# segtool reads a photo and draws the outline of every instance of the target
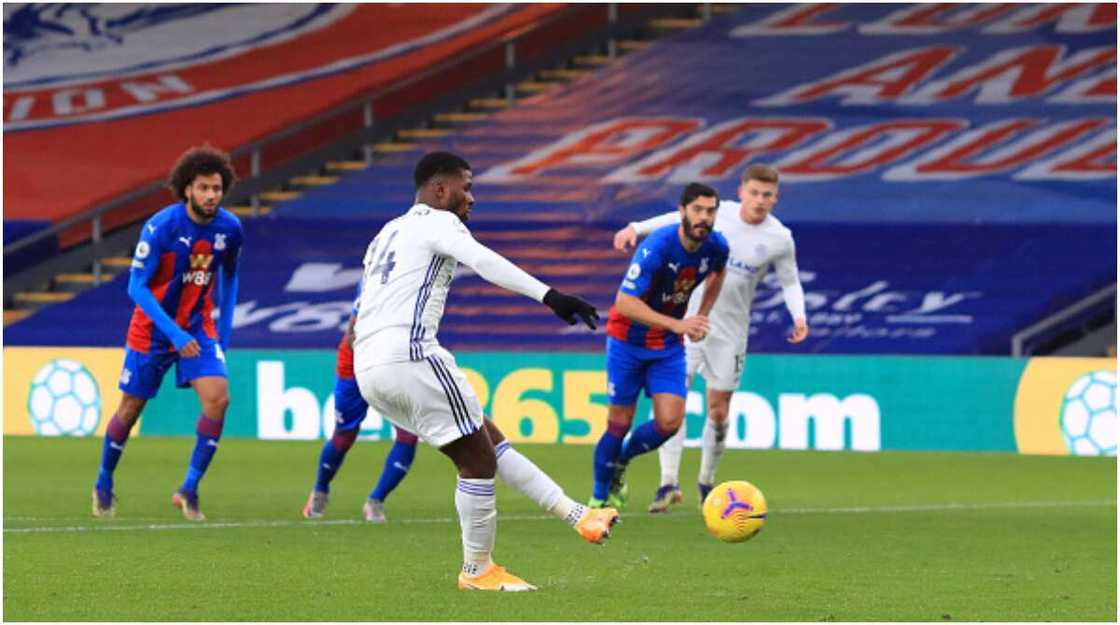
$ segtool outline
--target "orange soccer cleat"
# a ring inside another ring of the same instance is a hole
[[[537,587],[514,575],[507,572],[505,568],[492,562],[489,567],[480,575],[472,577],[460,572],[458,579],[458,589],[463,590],[473,590],[519,592],[536,590]]]
[[[610,537],[611,529],[619,520],[619,514],[616,509],[607,507],[601,508],[589,508],[573,528],[586,540],[594,544],[603,544],[606,539]]]

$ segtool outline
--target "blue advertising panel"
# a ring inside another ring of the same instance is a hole
[[[806,343],[793,347],[784,342],[791,323],[773,273],[762,282],[755,298],[750,344],[751,352],[1008,354],[1011,334],[1115,280],[1115,262],[1102,262],[1097,250],[1116,247],[1115,230],[1086,224],[1044,225],[881,225],[807,224],[793,228],[811,333]],[[328,348],[336,344],[349,312],[365,249],[381,224],[369,221],[264,218],[247,222],[241,284],[232,348]],[[460,267],[440,330],[441,341],[451,349],[484,350],[599,351],[605,335],[563,325],[545,306],[484,282],[468,269]],[[473,225],[476,237],[554,287],[580,294],[594,303],[605,317],[630,257],[611,248],[612,226],[551,226],[483,223]],[[3,330],[8,345],[122,346],[132,305],[126,293],[127,276],[119,276],[107,285],[82,293],[70,302],[51,306]]]

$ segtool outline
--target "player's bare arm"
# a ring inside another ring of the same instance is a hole
[[[635,246],[639,237],[645,236],[658,228],[675,223],[680,219],[679,211],[672,211],[638,222],[632,222],[615,233],[613,243],[615,249],[621,251],[627,251]]]
[[[613,245],[614,249],[625,252],[630,250],[636,245],[638,234],[633,225],[629,225],[617,231],[614,236],[613,241]]]
[[[717,272],[710,273],[705,280],[705,289],[698,312],[701,315],[708,317],[718,298],[725,280],[726,272],[726,268]]]
[[[678,319],[656,312],[640,299],[634,296],[619,291],[616,296],[615,305],[619,313],[628,318],[648,326],[668,330],[680,335],[691,335],[698,332],[708,333],[710,326],[709,321],[706,315],[699,315]]]
[[[794,319],[794,329],[792,334],[787,339],[788,342],[792,344],[797,344],[802,342],[809,336],[809,329],[806,320],[803,318]]]
[[[713,272],[708,275],[705,280],[705,289],[698,312],[698,316],[708,317],[717,300],[722,289],[726,274],[726,269],[717,272]],[[694,342],[703,341],[707,334],[707,328],[702,332],[692,333],[688,334],[689,338]]]

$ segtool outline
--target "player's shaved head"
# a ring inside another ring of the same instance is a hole
[[[190,148],[181,155],[171,170],[167,184],[178,199],[183,201],[187,201],[186,190],[198,176],[206,176],[217,174],[221,176],[223,194],[228,193],[236,178],[228,153],[206,144]]]
[[[420,189],[433,178],[439,175],[458,175],[465,171],[471,171],[471,167],[467,161],[458,155],[444,151],[438,151],[425,154],[417,164],[414,170],[414,180],[416,188]]]

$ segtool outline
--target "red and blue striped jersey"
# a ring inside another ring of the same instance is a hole
[[[724,235],[713,231],[695,252],[688,252],[680,241],[678,234],[679,223],[654,230],[637,248],[619,290],[642,300],[654,311],[679,319],[683,318],[692,292],[710,273],[722,271],[728,259],[729,247]],[[608,314],[607,335],[632,345],[658,350],[680,345],[682,341],[677,334],[660,328],[652,328],[624,316],[613,305]]]
[[[144,224],[131,264],[132,277],[147,285],[162,308],[178,326],[194,336],[204,334],[214,340],[218,339],[216,324],[212,316],[215,305],[213,292],[219,268],[236,273],[244,234],[239,219],[221,207],[210,224],[201,225],[191,220],[184,204],[180,202],[161,209]],[[135,351],[145,353],[158,353],[174,351],[173,343],[153,322],[138,304],[133,311],[127,334],[126,346]]]

